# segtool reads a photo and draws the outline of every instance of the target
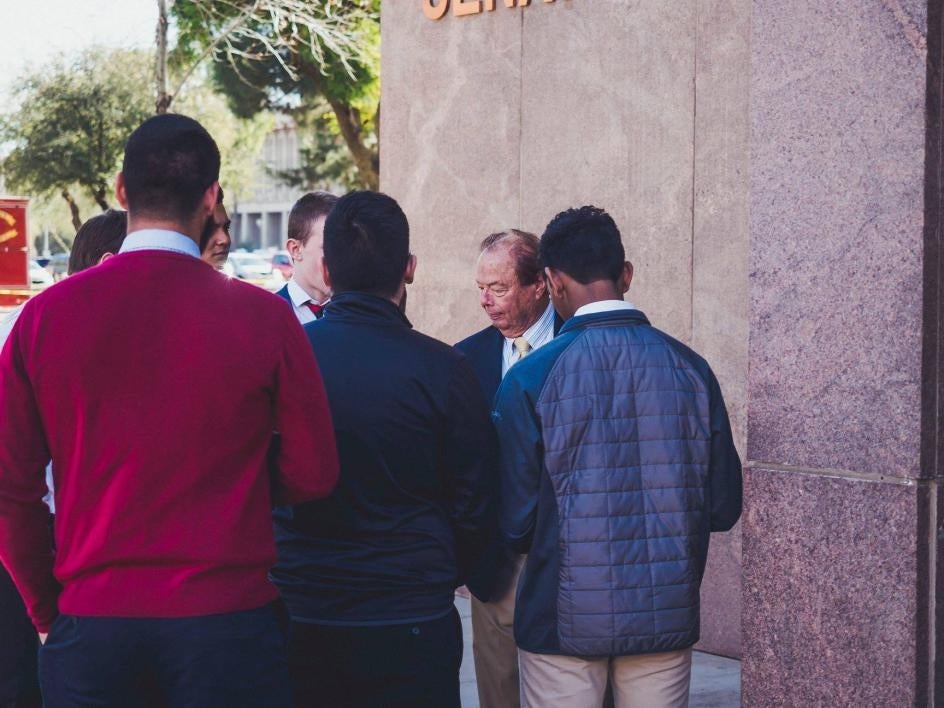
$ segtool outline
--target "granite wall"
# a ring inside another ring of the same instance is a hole
[[[743,698],[745,705],[933,705],[939,451],[939,223],[941,5],[914,0],[780,2],[758,0],[753,3],[750,84],[750,338],[748,454],[744,532],[744,635]]]
[[[637,276],[628,297],[649,315],[655,324],[704,353],[721,380],[742,454],[746,447],[748,319],[748,112],[751,0],[562,0],[509,9],[499,0],[496,10],[459,18],[451,12],[437,22],[425,18],[422,0],[382,3],[382,67],[381,186],[402,204],[409,218],[419,270],[407,313],[419,329],[452,342],[488,324],[478,305],[472,275],[477,243],[488,233],[511,226],[540,233],[555,212],[590,202],[610,210],[619,225]],[[703,592],[703,648],[730,656],[740,655],[741,535],[739,529],[714,537]]]

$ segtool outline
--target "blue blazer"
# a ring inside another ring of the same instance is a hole
[[[470,360],[487,401],[492,402],[502,379],[502,362],[504,337],[495,326],[489,326],[457,343],[455,347],[465,354]],[[555,312],[554,335],[558,334],[563,324],[563,320]]]
[[[495,326],[489,326],[459,342],[454,346],[469,359],[487,402],[491,405],[502,379],[502,365],[504,337]],[[496,526],[489,549],[483,556],[478,565],[469,573],[466,584],[473,595],[483,602],[498,600],[506,593],[511,582],[517,553],[501,542]],[[555,313],[554,333],[556,337],[563,324],[563,320]]]
[[[294,304],[288,291],[288,285],[286,284],[279,290],[275,294],[281,297],[287,301],[293,308]]]

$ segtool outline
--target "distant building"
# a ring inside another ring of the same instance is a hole
[[[300,163],[299,141],[296,126],[290,118],[280,116],[274,130],[266,136],[252,179],[250,187],[246,194],[236,201],[227,200],[227,206],[231,208],[232,232],[235,247],[244,247],[254,249],[283,248],[286,238],[288,215],[293,205],[303,192],[298,188],[284,185],[273,175],[272,171],[298,168]]]

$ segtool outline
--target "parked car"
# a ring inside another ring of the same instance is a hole
[[[57,253],[51,257],[45,267],[47,271],[52,275],[54,281],[60,280],[66,276],[68,272],[69,253]]]
[[[273,269],[281,275],[283,282],[287,282],[292,278],[294,269],[290,255],[285,251],[280,251],[273,255],[271,261]]]
[[[258,285],[263,286],[270,280],[273,272],[272,264],[269,259],[257,254],[245,252],[232,252],[227,262],[232,267],[232,276]],[[229,270],[224,267],[224,271]]]
[[[29,280],[31,289],[42,289],[55,283],[52,275],[37,262],[32,259],[29,264]]]

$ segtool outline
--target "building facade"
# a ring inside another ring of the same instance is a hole
[[[285,185],[274,175],[278,170],[294,169],[300,166],[299,136],[294,121],[279,115],[275,128],[266,136],[255,168],[249,190],[237,200],[227,200],[231,208],[232,232],[235,246],[251,250],[272,248],[279,249],[284,247],[287,231],[288,216],[294,203],[303,194],[300,189]]]
[[[590,203],[607,208],[620,226],[637,274],[629,297],[660,327],[705,355],[720,379],[745,467],[745,514],[735,531],[713,538],[704,588],[701,649],[742,658],[744,705],[930,705],[943,698],[941,604],[937,602],[942,463],[941,202],[942,2],[935,0],[773,2],[762,0],[547,0],[510,8],[504,3],[417,0],[383,4],[381,187],[400,201],[409,217],[419,268],[408,312],[419,328],[453,342],[485,325],[472,281],[477,242],[492,231],[515,226],[539,233],[560,209]]]

